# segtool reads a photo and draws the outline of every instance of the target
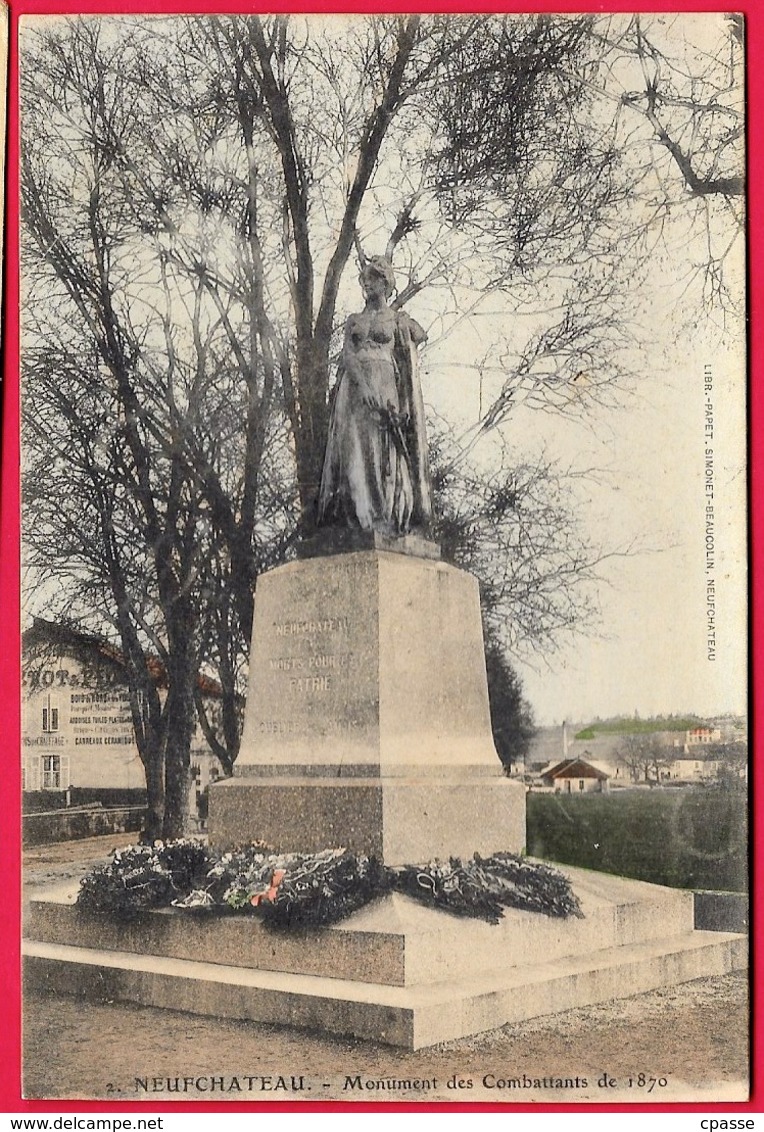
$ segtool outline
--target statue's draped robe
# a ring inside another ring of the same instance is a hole
[[[336,525],[403,535],[413,528],[427,528],[432,516],[432,498],[428,467],[423,401],[418,375],[417,343],[426,337],[420,327],[404,313],[388,309],[368,315],[351,316],[346,325],[343,355],[332,401],[326,451],[318,503],[318,525]]]

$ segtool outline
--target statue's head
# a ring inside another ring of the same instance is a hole
[[[374,256],[365,261],[360,277],[362,287],[365,293],[382,284],[384,288],[385,298],[389,298],[395,289],[395,275],[390,260],[383,256]]]

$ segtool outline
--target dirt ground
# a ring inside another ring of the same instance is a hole
[[[741,973],[694,982],[496,1030],[483,1035],[413,1053],[392,1048],[251,1023],[211,1019],[179,1012],[112,1003],[85,1004],[73,998],[26,995],[24,1027],[24,1093],[27,1098],[168,1101],[436,1101],[521,1103],[730,1101],[748,1098],[749,1013],[747,979]],[[61,878],[77,876],[130,836],[126,835],[36,848],[25,853],[26,886],[36,888]]]

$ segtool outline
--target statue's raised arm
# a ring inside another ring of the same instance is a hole
[[[363,311],[348,317],[338,378],[331,409],[327,446],[318,500],[318,524],[379,531],[391,535],[403,535],[413,529],[426,530],[433,514],[422,395],[418,372],[417,347],[427,339],[423,328],[405,313],[393,310],[388,304],[395,285],[392,266],[384,256],[368,259],[360,275],[366,303]]]

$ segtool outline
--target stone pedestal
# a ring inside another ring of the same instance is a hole
[[[436,560],[373,548],[305,559],[275,569],[258,580],[245,728],[235,777],[210,788],[209,837],[217,845],[245,844],[259,837],[280,850],[311,851],[341,845],[382,856],[387,864],[414,863],[444,856],[521,850],[525,842],[525,788],[505,778],[492,741],[477,582],[471,575]]]

